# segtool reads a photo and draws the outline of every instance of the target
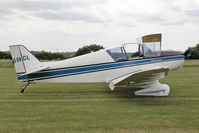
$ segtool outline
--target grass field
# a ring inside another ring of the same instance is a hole
[[[47,133],[80,132],[92,133],[95,132],[118,132],[125,133],[136,132],[140,133],[151,132],[158,132],[162,133],[166,132],[193,133],[199,132],[199,60],[190,61],[186,61],[183,69],[176,71],[171,71],[168,76],[160,81],[170,85],[171,89],[170,95],[167,97],[142,97],[134,96],[132,89],[118,88],[113,92],[110,91],[106,83],[80,84],[50,84],[44,83],[32,84],[26,89],[24,94],[19,93],[21,87],[24,83],[17,81],[15,71],[10,61],[5,61],[0,61],[0,133]]]

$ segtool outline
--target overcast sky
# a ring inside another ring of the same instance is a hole
[[[100,44],[107,48],[117,46],[123,43],[132,42],[136,42],[136,38],[145,35],[153,33],[162,33],[163,41],[163,45],[162,49],[184,50],[195,45],[197,43],[199,43],[199,0],[0,0],[0,50],[8,50],[8,46],[14,44],[20,44],[24,45],[30,50],[63,51],[75,51],[80,47],[90,44]]]

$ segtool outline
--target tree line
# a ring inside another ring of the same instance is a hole
[[[10,52],[7,51],[7,52],[0,51],[0,59],[11,59],[11,55]]]
[[[189,57],[192,59],[199,59],[199,44],[198,44],[194,47],[189,47],[188,49],[191,56]]]
[[[60,53],[56,52],[56,53],[51,52],[39,51],[31,51],[31,52],[37,59],[42,60],[61,60],[70,58],[78,56],[89,53],[97,51],[101,49],[104,49],[104,47],[100,45],[94,44],[91,45],[83,46],[84,47],[80,48],[75,52],[64,52]],[[9,51],[4,51],[6,52],[0,51],[0,59],[11,59],[11,55]]]
[[[101,45],[93,44],[91,45],[87,45],[80,48],[75,52],[68,52],[58,53],[57,51],[57,53],[41,51],[31,51],[32,54],[36,56],[35,57],[39,59],[40,60],[60,60],[74,57],[89,53],[97,51],[101,49],[103,49],[105,48]],[[188,49],[190,53],[190,59],[199,59],[199,44],[198,44],[194,47],[189,47]],[[4,51],[0,51],[0,59],[11,59],[11,56],[9,51],[3,52]]]

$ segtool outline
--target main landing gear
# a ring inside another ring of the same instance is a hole
[[[28,82],[22,87],[20,92],[23,93],[24,93],[24,91],[26,88],[31,82],[30,81],[26,81]]]

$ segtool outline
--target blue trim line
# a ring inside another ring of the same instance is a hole
[[[82,67],[76,68],[69,68],[58,70],[53,70],[45,72],[46,71],[42,72],[41,70],[41,72],[28,75],[28,79],[31,80],[42,78],[46,78],[51,77],[72,75],[75,74],[88,72],[97,71],[105,70],[109,69],[113,69],[121,67],[126,67],[131,66],[144,64],[151,63],[155,63],[165,61],[169,61],[173,60],[184,59],[184,56],[175,56],[171,57],[167,57],[155,58],[139,60],[130,61],[122,62],[118,62],[110,64],[97,65],[91,66]],[[18,80],[26,80],[26,75],[18,75],[17,74]]]

